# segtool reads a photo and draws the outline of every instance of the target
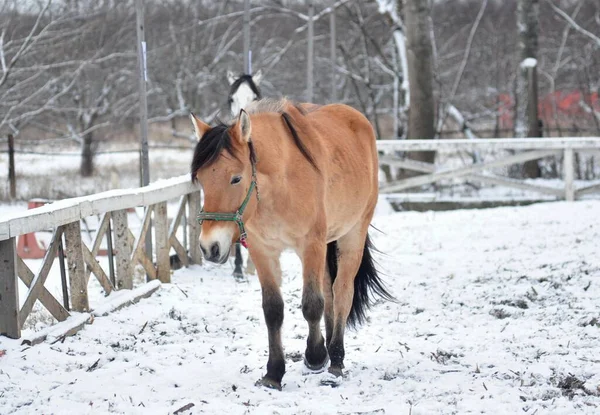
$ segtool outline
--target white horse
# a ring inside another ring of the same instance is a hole
[[[243,74],[237,77],[230,71],[227,72],[227,78],[230,85],[230,90],[228,98],[229,107],[232,117],[237,117],[242,109],[246,108],[251,102],[258,100],[262,98],[261,93],[258,87],[262,78],[262,71],[258,70],[254,75]]]

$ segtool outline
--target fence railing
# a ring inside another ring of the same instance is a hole
[[[106,294],[119,289],[133,289],[133,268],[140,264],[150,280],[169,282],[171,269],[170,252],[172,248],[181,264],[201,263],[201,253],[197,242],[201,228],[193,218],[200,208],[201,198],[199,190],[190,183],[187,175],[137,189],[115,190],[84,197],[64,200],[0,221],[0,334],[19,339],[23,327],[34,306],[39,301],[57,321],[71,320],[75,322],[71,332],[86,323],[85,317],[96,305],[89,303],[88,286],[91,275],[96,278]],[[447,179],[478,180],[485,183],[535,191],[571,201],[582,195],[600,191],[600,183],[574,188],[574,154],[578,152],[592,152],[600,156],[600,138],[441,140],[384,140],[377,143],[380,153],[380,164],[404,168],[426,174],[382,184],[381,193],[392,193]],[[550,156],[563,155],[564,188],[554,188],[494,175],[485,170]],[[512,154],[503,154],[495,159],[455,168],[445,168],[400,157],[399,152],[424,151],[513,150]],[[52,230],[50,243],[37,273],[31,270],[23,259],[17,255],[17,238],[28,233]],[[62,265],[65,258],[68,266],[62,273],[62,302],[44,286],[53,264],[57,258]],[[89,247],[82,239],[80,220],[95,215],[100,216],[95,237]],[[141,225],[134,235],[128,222],[127,209],[144,206],[145,212]],[[103,269],[98,258],[99,250],[105,239],[109,258],[109,271]],[[178,199],[177,210],[170,223],[167,214],[167,201]],[[146,235],[154,235],[154,253],[147,252],[145,247]],[[19,278],[28,289],[22,302],[19,298]],[[157,285],[141,291],[143,296]],[[73,311],[85,314],[72,315]],[[185,235],[180,241],[178,234]]]
[[[384,140],[378,142],[378,149],[383,153],[380,157],[380,164],[411,170],[425,174],[393,181],[385,184],[380,189],[382,193],[394,193],[449,179],[473,180],[489,184],[532,191],[553,196],[571,201],[583,195],[600,191],[600,184],[593,184],[575,188],[574,184],[575,170],[574,157],[575,153],[590,153],[600,156],[600,138],[593,137],[561,138],[484,139],[469,140],[465,139],[455,140]],[[550,156],[562,156],[564,185],[563,189],[530,183],[489,173],[489,170],[544,158]],[[500,153],[496,150],[511,150],[511,154],[503,154],[494,159],[459,167],[445,168],[433,164],[420,162],[397,156],[398,152],[427,151],[473,151],[489,151]]]
[[[67,320],[72,312],[87,313],[92,310],[88,297],[88,285],[91,274],[95,277],[107,295],[114,290],[133,289],[133,268],[140,263],[149,279],[170,283],[170,249],[173,248],[181,264],[201,263],[201,254],[198,244],[187,241],[198,241],[200,229],[196,221],[186,219],[199,211],[201,198],[199,190],[190,183],[190,176],[186,175],[138,189],[116,190],[79,198],[68,199],[28,211],[0,222],[0,333],[13,338],[20,338],[22,329],[37,300],[60,322]],[[38,272],[33,272],[17,254],[16,240],[19,236],[48,229],[52,230],[52,236]],[[61,270],[63,295],[62,302],[50,293],[44,284],[57,257],[63,268],[62,257],[66,258],[68,273],[68,285],[65,270]],[[88,247],[82,239],[80,220],[96,215],[100,215],[99,224],[92,244]],[[145,206],[143,221],[135,235],[129,227],[127,209]],[[104,237],[106,241],[110,265],[108,273],[101,266],[97,257]],[[167,215],[167,200],[179,199],[176,212],[170,224]],[[20,302],[18,290],[18,278],[28,287],[24,301]],[[145,240],[147,234],[154,235],[153,252],[146,252]],[[178,237],[179,227],[183,227],[183,243]]]

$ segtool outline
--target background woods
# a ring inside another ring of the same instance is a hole
[[[474,0],[422,2],[413,0],[333,1],[314,2],[314,102],[329,103],[333,84],[337,100],[354,106],[367,114],[382,139],[398,136],[409,138],[511,136],[527,135],[519,128],[524,102],[519,99],[521,63],[526,56],[537,58],[538,105],[540,133],[547,136],[600,134],[600,104],[598,97],[600,66],[600,4],[594,0]],[[13,133],[17,149],[38,148],[44,145],[77,148],[81,155],[80,173],[86,177],[94,172],[94,153],[121,141],[136,149],[138,104],[134,1],[51,0],[26,2],[6,0],[0,2],[0,140]],[[185,117],[191,109],[205,119],[226,118],[227,70],[243,71],[243,1],[146,1],[146,36],[148,56],[148,93],[150,140],[154,143],[186,146],[190,131]],[[306,84],[308,9],[304,1],[264,0],[251,2],[251,33],[252,67],[263,71],[262,91],[265,96],[285,95],[298,100],[306,99]],[[333,9],[336,17],[336,59],[331,62],[329,15]]]

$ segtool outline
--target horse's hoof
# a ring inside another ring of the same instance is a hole
[[[328,372],[338,378],[341,377],[343,377],[343,372],[342,367],[336,366],[330,366],[328,370]]]
[[[306,357],[306,355],[304,355],[304,364],[306,368],[315,373],[322,373],[329,362],[329,356],[327,355],[326,354],[325,358],[322,363],[318,364],[313,364],[309,363]]]
[[[264,377],[258,380],[255,384],[255,385],[260,387],[262,386],[266,387],[270,389],[275,389],[281,391],[282,389],[281,383],[272,379],[268,378],[265,375]]]
[[[245,282],[247,282],[247,279],[246,279],[241,271],[237,272],[235,272],[234,271],[233,276],[236,282],[240,283]]]

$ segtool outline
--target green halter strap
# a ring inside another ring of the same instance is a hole
[[[260,200],[257,184],[256,166],[254,162],[252,162],[252,180],[246,196],[240,207],[238,208],[236,212],[231,213],[227,212],[204,212],[202,209],[196,218],[201,226],[204,220],[235,222],[238,226],[240,233],[240,243],[247,248],[247,236],[242,218],[245,210],[250,200],[253,191],[256,189],[257,202]]]

